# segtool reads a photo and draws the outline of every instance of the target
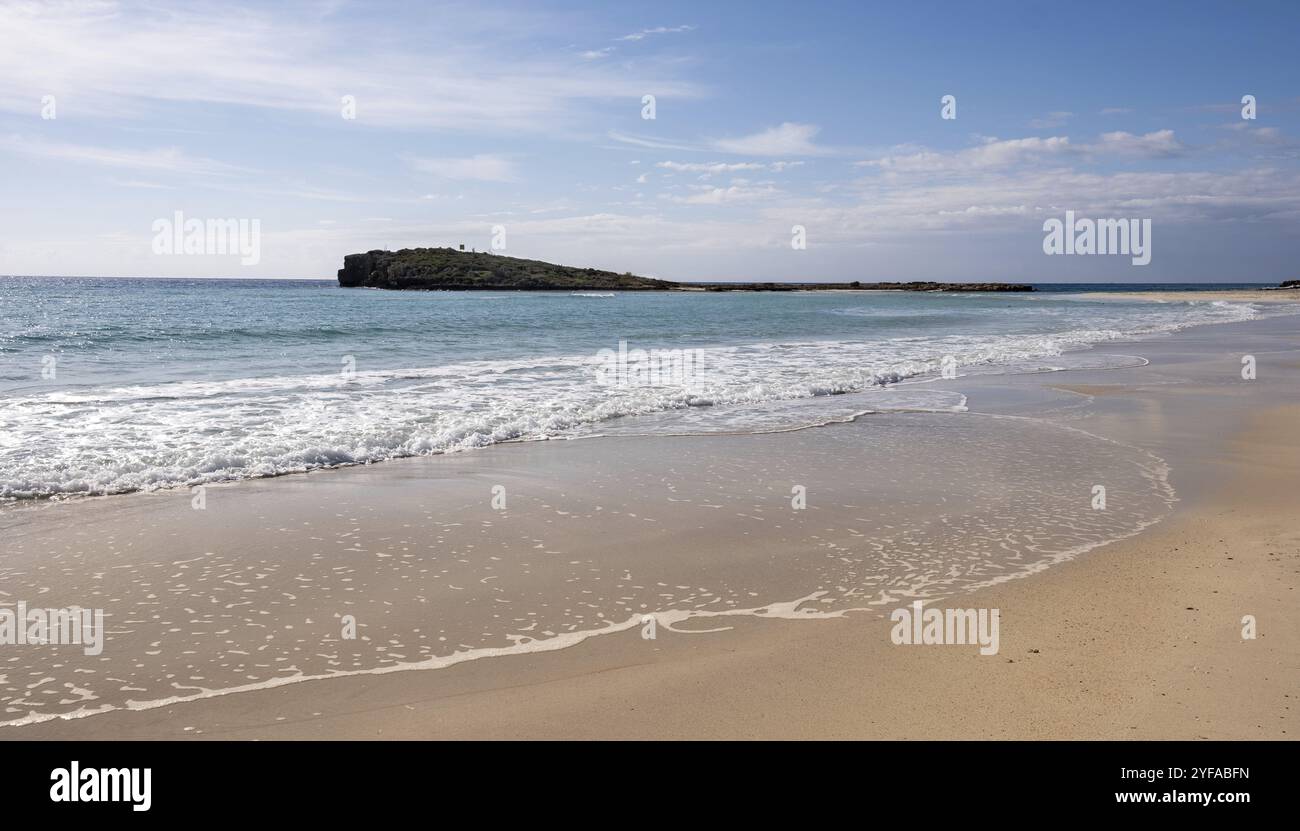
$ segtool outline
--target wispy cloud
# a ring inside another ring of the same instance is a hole
[[[457,180],[471,180],[491,182],[512,182],[517,180],[516,169],[513,161],[499,156],[484,154],[479,154],[471,157],[461,158],[409,158],[410,164],[418,171],[444,179]]]
[[[131,180],[109,179],[109,183],[115,187],[135,189],[156,190],[174,190],[175,186],[142,180]]]
[[[662,139],[646,136],[639,136],[611,130],[607,134],[609,139],[623,144],[652,149],[697,152],[709,149],[703,145],[667,139]]]
[[[1029,123],[1029,126],[1034,129],[1053,129],[1064,125],[1076,114],[1068,111],[1053,111],[1045,117],[1032,119]]]
[[[1119,131],[1102,134],[1096,142],[1074,143],[1068,136],[1032,137],[1004,140],[985,136],[979,145],[953,152],[941,152],[925,149],[909,149],[905,152],[857,162],[859,166],[875,168],[883,172],[897,174],[940,174],[944,175],[999,170],[1020,166],[1094,159],[1107,156],[1152,159],[1171,158],[1187,154],[1190,149],[1177,139],[1172,130],[1162,130],[1140,135]]]
[[[1188,150],[1187,146],[1175,138],[1173,130],[1166,129],[1141,135],[1136,135],[1122,131],[1111,132],[1102,134],[1098,143],[1091,146],[1087,149],[1103,153],[1110,153],[1147,158],[1169,158],[1184,155]]]
[[[778,192],[775,188],[768,186],[753,186],[745,184],[737,184],[727,187],[701,187],[694,193],[687,196],[671,196],[670,200],[681,204],[702,205],[720,205],[730,203],[744,203],[753,202],[770,197]]]
[[[684,163],[672,161],[657,162],[657,167],[676,172],[683,172],[702,173],[710,175],[743,171],[755,171],[765,169],[766,166],[760,163]]]
[[[179,148],[169,147],[144,150],[129,150],[28,138],[20,135],[0,136],[0,152],[11,152],[34,158],[89,165],[191,175],[226,175],[253,172],[246,168],[188,155]]]
[[[692,25],[680,25],[682,26],[668,27],[661,26],[645,29],[625,35],[617,39],[620,41],[639,41],[653,35],[688,32],[694,30],[696,27]]]
[[[776,126],[744,137],[715,140],[714,147],[718,150],[742,155],[775,156],[781,155],[796,156],[821,155],[830,151],[814,144],[813,140],[821,129],[815,125],[786,122]]]
[[[476,37],[447,37],[435,48],[415,47],[393,37],[374,43],[333,16],[285,13],[272,7],[223,6],[218,13],[199,7],[177,6],[164,10],[102,0],[72,0],[60,3],[3,3],[0,13],[0,109],[30,115],[43,94],[59,96],[61,115],[75,111],[79,118],[130,119],[179,101],[340,118],[340,97],[351,94],[357,101],[356,125],[465,131],[554,132],[556,123],[613,99],[638,99],[649,88],[664,96],[688,97],[698,93],[692,84],[675,78],[669,65],[641,61],[634,66],[504,48],[501,43],[520,34],[518,15],[471,15],[446,22],[450,31],[477,26]],[[538,15],[527,26],[546,26],[545,15]]]
[[[662,161],[657,163],[657,167],[673,172],[694,173],[700,174],[701,178],[717,175],[748,171],[763,171],[782,172],[788,168],[801,165],[799,161],[781,161],[768,163],[754,162],[738,162],[734,163],[718,162],[702,163],[688,162]]]
[[[861,200],[850,206],[827,206],[803,213],[825,230],[848,239],[871,239],[883,234],[962,230],[1022,230],[1035,227],[1034,222],[1069,209],[1096,216],[1150,216],[1162,222],[1291,222],[1300,216],[1300,177],[1293,171],[1259,168],[1228,173],[1198,172],[1170,173],[1139,172],[1089,173],[1058,169],[1041,169],[987,174],[971,180],[938,180],[921,188],[892,180],[871,179],[860,182]]]

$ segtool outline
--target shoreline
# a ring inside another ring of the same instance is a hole
[[[899,649],[888,642],[888,621],[855,615],[807,623],[747,617],[728,620],[729,632],[693,636],[665,630],[649,651],[634,627],[563,649],[468,662],[455,667],[308,681],[175,705],[0,729],[0,738],[222,737],[625,736],[1124,737],[1104,718],[1158,703],[1138,693],[1145,688],[1178,694],[1186,718],[1157,720],[1150,737],[1194,737],[1195,716],[1212,713],[1223,735],[1291,738],[1283,726],[1234,722],[1225,713],[1233,683],[1249,683],[1256,697],[1287,695],[1285,666],[1296,666],[1297,627],[1286,601],[1294,603],[1297,524],[1285,513],[1300,457],[1285,428],[1294,423],[1295,336],[1275,325],[1265,336],[1288,344],[1287,378],[1270,371],[1269,401],[1251,401],[1250,424],[1219,444],[1236,454],[1179,439],[1174,470],[1186,499],[1165,522],[1128,540],[1110,543],[1032,576],[960,595],[961,603],[999,605],[1006,628],[1000,655],[980,658],[959,648]],[[1098,405],[1084,426],[1111,433],[1153,407],[1167,409],[1153,424],[1170,424],[1241,420],[1241,384],[1229,391],[1167,380],[1190,372],[1182,353],[1188,340],[1214,348],[1229,327],[1241,332],[1255,321],[1146,342],[1157,369],[1075,370],[1042,377],[961,378],[975,400],[988,400],[983,386],[1055,389]],[[1261,637],[1245,646],[1231,640],[1221,590],[1205,584],[1201,574],[1232,568],[1234,602],[1259,617]],[[1212,684],[1193,696],[1187,692],[1208,670],[1189,670],[1171,659],[1179,648],[1208,665]],[[1116,629],[1146,602],[1155,603],[1150,632],[1122,633]],[[1077,632],[1082,651],[1055,651],[1025,644],[1062,643],[1063,632]],[[921,714],[899,703],[925,691],[940,708]],[[1192,643],[1176,627],[1190,625],[1171,599],[1207,613],[1195,616]],[[985,697],[989,688],[1026,700],[1026,706],[996,707]],[[1208,541],[1246,536],[1232,554],[1222,555]],[[1051,680],[1051,672],[1073,673],[1085,694]],[[1200,405],[1199,414],[1185,412],[1193,401],[1225,400],[1221,414]],[[860,700],[827,699],[827,690],[849,695],[846,684],[856,684]],[[1291,704],[1269,699],[1274,722]],[[1068,720],[1053,734],[1043,713]],[[1261,536],[1239,530],[1262,525],[1277,529]],[[1017,398],[1005,396],[1002,410],[1014,415]],[[412,459],[401,476],[415,476],[421,460]],[[972,714],[961,695],[981,703]],[[1054,697],[1070,691],[1068,707]],[[997,672],[1006,662],[1018,675]]]
[[[0,522],[5,511],[94,499],[185,490],[198,486],[219,487],[242,482],[252,482],[428,457],[482,450],[490,446],[504,446],[541,441],[573,440],[601,437],[603,427],[623,435],[719,435],[712,431],[669,433],[652,430],[642,433],[623,431],[623,423],[642,418],[669,417],[675,412],[669,408],[645,413],[626,413],[618,417],[570,425],[567,432],[543,436],[518,436],[494,440],[485,445],[470,447],[453,446],[433,452],[397,453],[379,458],[359,458],[351,461],[322,463],[308,462],[302,467],[255,475],[223,476],[185,481],[171,481],[158,486],[140,486],[106,492],[55,491],[0,497]],[[1185,302],[1254,302],[1262,300],[1255,293],[1209,290],[1202,292],[1098,292],[1085,294],[1089,300]],[[905,377],[898,381],[833,395],[777,399],[761,402],[795,407],[817,400],[840,403],[839,399],[892,389],[911,389],[920,384],[929,384],[939,378],[933,371]],[[1068,345],[1060,355],[1080,355],[1092,351],[1104,351],[1117,343],[1139,344],[1187,329],[1175,329],[1170,331],[1138,331],[1114,340],[1099,340]],[[802,423],[750,431],[739,429],[738,433],[786,432],[800,430],[844,420],[841,413],[818,423]],[[1275,306],[1300,301],[1300,291],[1279,290],[1277,297],[1263,298],[1264,305]],[[703,410],[718,411],[737,406],[736,402],[722,401]],[[1233,323],[1193,323],[1188,329],[1212,328]],[[884,294],[896,292],[863,289],[843,291]],[[1050,363],[1053,355],[1021,359]],[[977,365],[960,367],[959,373],[980,369]],[[1005,372],[1014,375],[1013,364],[1004,362]],[[862,412],[875,412],[865,405]],[[386,370],[397,374],[401,370]]]
[[[937,430],[943,444],[992,441],[980,454],[963,454],[965,467],[987,467],[1016,440],[1019,464],[1033,465],[1032,441],[1041,452],[1067,441],[1088,464],[1052,468],[1093,477],[1103,461],[1127,466],[1132,450],[1080,431],[1026,423],[1011,415],[954,419],[947,414],[913,413],[782,434],[628,437],[593,444],[583,452],[571,445],[517,444],[514,452],[404,460],[405,464],[347,468],[292,480],[245,482],[211,490],[207,512],[194,513],[184,492],[84,507],[61,503],[7,529],[18,577],[46,558],[78,560],[78,571],[100,572],[93,582],[64,578],[61,595],[114,594],[113,614],[131,626],[119,630],[130,661],[160,663],[129,682],[132,694],[106,712],[152,710],[280,687],[426,670],[548,652],[636,628],[648,611],[667,632],[707,630],[743,617],[772,620],[881,615],[894,596],[936,597],[965,585],[1001,581],[1039,570],[1117,535],[1132,535],[1167,511],[1164,475],[1144,484],[1141,469],[1110,483],[1133,502],[1110,517],[1082,514],[1078,499],[1049,494],[1027,472],[1016,500],[1028,514],[998,540],[1023,546],[1040,537],[1047,549],[1006,560],[992,544],[955,558],[936,555],[933,541],[969,531],[985,534],[996,480],[977,477],[956,488],[924,475],[911,458],[913,438]],[[893,435],[907,483],[978,511],[969,521],[954,515],[951,533],[924,529],[931,519],[899,502],[873,521],[864,506],[825,504],[856,488],[854,444]],[[264,627],[300,629],[307,623],[305,646],[281,658],[294,673],[210,687],[208,672],[250,652]],[[715,465],[766,457],[783,469],[814,453],[814,503],[806,516],[789,514],[782,483],[731,499],[716,492],[749,489],[755,466],[747,463],[720,479],[702,473]],[[432,623],[419,603],[450,610],[475,582],[518,580],[540,566],[557,577],[545,583],[530,577],[504,597],[495,588],[466,593],[468,608],[441,623],[455,650],[437,649],[412,660],[409,637]],[[373,647],[356,648],[351,668],[339,660],[343,645],[328,635],[329,617],[352,611],[364,626],[381,625],[396,604],[400,619],[361,640],[396,644],[398,662],[376,663]],[[545,600],[523,632],[549,626],[543,637],[475,642],[473,632],[496,627],[492,603],[520,603],[519,587]],[[166,635],[146,622],[163,612],[175,624],[182,603],[158,604],[153,586],[166,573],[166,591],[194,607],[228,610],[188,620],[199,632]],[[919,520],[919,540],[853,564],[847,546]],[[77,709],[23,716],[6,706],[11,728],[102,717],[101,694]],[[663,494],[609,499],[601,491],[656,482],[687,461],[704,468]],[[446,584],[405,592],[405,584],[451,553],[462,564]],[[204,660],[185,667],[204,674],[148,692],[149,679],[175,678],[177,650]],[[479,494],[506,481],[516,501],[510,511],[494,514]],[[297,525],[311,528],[273,559],[253,559]],[[567,604],[603,610],[593,620],[588,614],[534,617],[547,607]],[[941,446],[929,449],[924,467],[939,470],[958,459]],[[828,592],[825,580],[853,583],[861,567],[873,575],[864,587]],[[502,572],[473,551],[485,546],[515,565]],[[240,639],[210,655],[213,626]],[[431,530],[391,543],[393,530],[420,525]],[[638,470],[637,475],[601,473],[614,460]],[[96,675],[95,663],[74,659],[59,665]],[[423,554],[410,553],[417,538],[439,535]],[[654,540],[666,530],[681,538],[666,550]],[[601,539],[619,539],[626,552],[616,557]],[[534,546],[511,546],[510,539],[521,529]],[[263,621],[267,606],[286,606],[277,595],[296,601]],[[834,558],[829,573],[819,564],[818,547]],[[743,554],[726,550],[758,532]],[[379,523],[355,516],[358,499]],[[544,530],[560,515],[572,529]],[[348,541],[339,557],[320,546]],[[106,586],[99,577],[115,569],[123,575]],[[297,602],[297,585],[313,591],[307,602]],[[303,665],[323,650],[329,664]],[[527,548],[545,548],[538,564]],[[363,591],[361,608],[346,592]],[[616,579],[613,597],[600,585]],[[87,548],[86,535],[106,542]],[[1052,505],[1069,516],[1051,518]]]

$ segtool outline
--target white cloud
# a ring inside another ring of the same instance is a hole
[[[408,161],[418,171],[446,179],[459,180],[472,180],[494,182],[511,182],[516,180],[515,166],[511,160],[498,156],[486,154],[478,154],[471,157],[459,158],[412,158]]]
[[[1140,135],[1119,131],[1102,134],[1099,143],[1092,146],[1096,151],[1148,158],[1170,157],[1183,155],[1189,149],[1175,138],[1173,130],[1167,129]]]
[[[968,174],[1023,165],[1050,163],[1060,164],[1072,160],[1098,160],[1107,156],[1154,159],[1182,156],[1189,152],[1189,148],[1176,139],[1172,130],[1161,130],[1139,136],[1122,131],[1102,134],[1095,143],[1073,143],[1068,136],[1038,137],[1005,140],[989,137],[982,138],[979,145],[953,152],[943,152],[921,149],[858,162],[859,166],[873,167],[890,174],[926,174],[935,175]]]
[[[746,155],[757,155],[762,156],[785,155],[795,156],[824,154],[826,150],[813,144],[813,140],[820,130],[816,125],[786,122],[779,125],[748,136],[729,139],[721,139],[714,142],[714,147],[720,151]]]
[[[755,187],[742,184],[734,184],[729,187],[711,187],[701,188],[695,193],[688,196],[671,197],[671,201],[682,204],[703,205],[720,205],[725,203],[752,202],[768,198],[779,192],[770,186],[762,187]]]
[[[761,170],[766,169],[766,165],[759,163],[686,163],[671,161],[661,161],[655,166],[676,172],[692,172],[710,175],[748,170]]]
[[[1067,208],[1087,217],[1149,217],[1160,223],[1178,224],[1196,222],[1293,222],[1300,218],[1300,173],[1263,167],[1226,173],[1196,172],[1165,173],[1147,172],[1091,173],[1056,167],[1016,171],[986,170],[967,178],[927,179],[921,182],[875,177],[857,181],[858,199],[854,204],[827,204],[800,207],[799,214],[818,226],[821,239],[858,242],[899,234],[952,231],[1022,231],[1047,217],[1061,215]]]
[[[155,190],[174,190],[175,186],[142,180],[128,180],[110,179],[109,183],[116,187],[136,189]]]
[[[779,173],[803,163],[798,161],[780,161],[768,163],[754,162],[738,162],[734,163],[716,162],[702,163],[690,162],[663,161],[656,163],[657,167],[674,172],[699,174],[699,178],[706,179],[713,176],[748,171],[769,171]]]
[[[1074,116],[1074,113],[1067,111],[1056,111],[1049,113],[1045,118],[1037,118],[1033,119],[1029,122],[1029,126],[1034,129],[1050,129],[1062,126]]]
[[[1252,136],[1258,141],[1262,143],[1273,144],[1280,144],[1286,142],[1278,127],[1260,127],[1250,131]]]
[[[0,151],[8,151],[31,157],[71,163],[192,175],[225,175],[251,171],[209,159],[190,156],[179,149],[172,147],[143,150],[130,150],[30,139],[17,134],[0,138]]]
[[[681,25],[683,26],[669,27],[662,26],[641,30],[618,38],[619,41],[640,41],[651,35],[673,33],[678,33],[692,31],[695,27],[692,25]]]
[[[704,148],[686,143],[675,141],[627,134],[616,131],[609,131],[607,135],[611,139],[617,142],[651,149],[689,151],[691,152],[703,150]]]
[[[920,150],[859,162],[858,165],[873,167],[892,173],[944,174],[977,171],[1011,166],[1045,158],[1059,157],[1072,151],[1069,137],[1029,138],[1006,140],[986,138],[978,146],[949,153],[926,150]]]

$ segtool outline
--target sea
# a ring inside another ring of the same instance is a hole
[[[1031,293],[749,292],[399,292],[339,288],[333,281],[0,277],[0,500],[22,500],[115,494],[290,474],[408,457],[470,451],[505,442],[573,439],[613,433],[736,433],[794,429],[877,409],[869,393],[880,390],[879,409],[960,411],[961,395],[926,388],[937,377],[1099,366],[1125,358],[1094,353],[1098,345],[1165,334],[1197,325],[1248,320],[1292,311],[1250,302],[1119,300],[1089,296],[1088,292],[1154,292],[1254,287],[1242,284],[1052,284]],[[644,368],[658,360],[665,372],[625,371],[639,360]]]

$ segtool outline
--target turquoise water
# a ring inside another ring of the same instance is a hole
[[[0,498],[112,493],[288,473],[322,467],[476,448],[504,441],[568,437],[624,428],[632,416],[637,430],[656,433],[692,414],[693,429],[774,429],[834,415],[837,395],[910,386],[912,397],[891,396],[891,407],[959,409],[961,396],[928,391],[919,383],[949,366],[959,374],[1033,369],[1068,364],[1094,344],[1277,313],[1249,303],[1102,301],[1062,291],[1017,295],[850,293],[401,293],[339,288],[331,282],[0,278]],[[617,350],[623,340],[629,349],[697,350],[697,372],[689,378],[612,385],[596,375],[600,350]]]

